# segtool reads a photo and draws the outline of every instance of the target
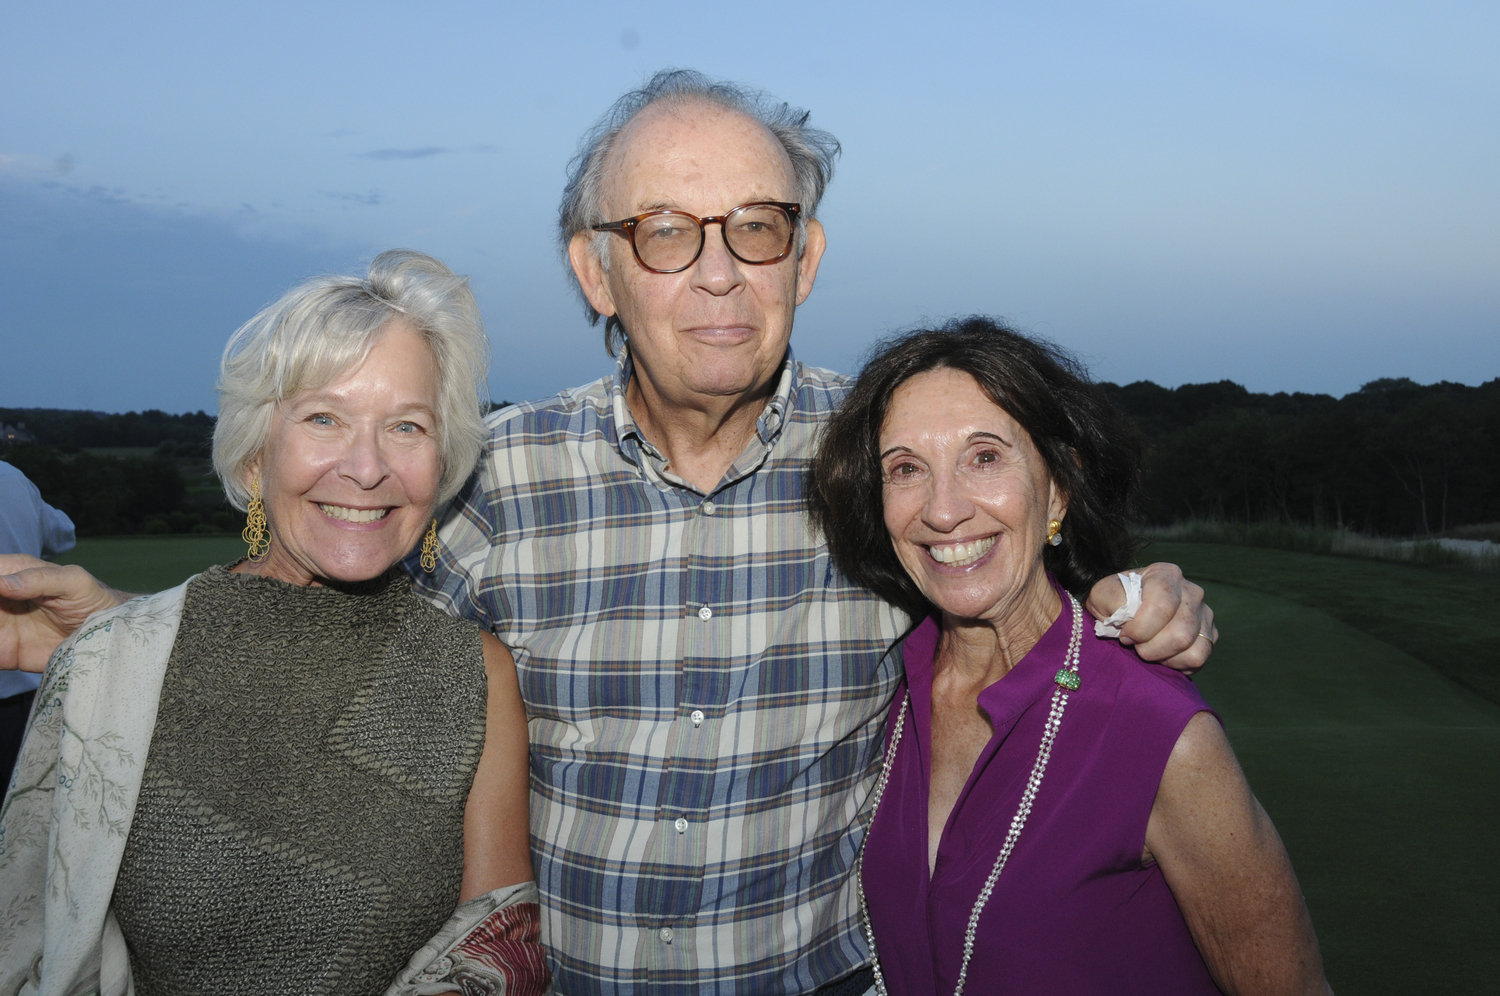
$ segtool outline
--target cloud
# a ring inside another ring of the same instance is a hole
[[[69,153],[51,159],[47,159],[24,153],[8,153],[0,152],[0,173],[35,178],[66,174],[72,170],[75,164],[74,157]]]
[[[356,204],[366,206],[373,206],[381,204],[383,195],[379,190],[372,190],[367,193],[323,191],[324,195],[332,199],[343,201],[350,204]]]
[[[451,152],[446,147],[427,147],[404,149],[382,149],[361,153],[353,153],[356,157],[382,161],[422,159]]]
[[[34,182],[35,188],[98,203],[120,205],[137,203],[145,199],[131,197],[123,186],[108,188],[97,184],[86,187],[74,184],[68,184],[55,180],[42,179]],[[179,204],[180,207],[189,207],[185,204]]]

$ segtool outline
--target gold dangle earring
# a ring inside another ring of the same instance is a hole
[[[1054,519],[1049,522],[1049,530],[1047,538],[1047,543],[1054,547],[1060,546],[1063,542],[1063,538],[1060,532],[1062,524],[1061,520]]]
[[[431,522],[430,526],[423,539],[419,561],[423,569],[428,573],[433,573],[437,560],[438,539],[437,534],[437,522],[435,518]]]
[[[269,541],[267,535],[267,521],[264,509],[264,504],[261,494],[259,477],[252,479],[250,487],[250,498],[247,509],[247,524],[242,533],[242,540],[248,544],[248,559],[253,563],[259,563],[265,556],[269,547]]]

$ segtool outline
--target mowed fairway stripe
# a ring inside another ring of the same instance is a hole
[[[1459,686],[1409,655],[1318,610],[1257,591],[1211,582],[1206,586],[1223,635],[1211,665],[1197,683],[1221,715],[1253,788],[1283,835],[1307,897],[1335,992],[1361,993],[1500,992],[1500,708]]]

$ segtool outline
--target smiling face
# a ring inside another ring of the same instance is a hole
[[[262,563],[241,565],[244,570],[296,584],[363,581],[376,577],[411,552],[431,519],[442,472],[436,422],[439,376],[430,351],[419,335],[403,324],[391,323],[380,335],[363,362],[351,372],[323,388],[302,392],[280,404],[269,438],[249,473],[260,476],[271,548]]]
[[[1050,518],[1063,519],[1066,507],[1028,433],[1008,414],[993,403],[970,374],[941,367],[909,378],[894,391],[880,434],[884,520],[899,560],[923,594],[947,615],[966,620],[1002,621],[1024,605],[1038,604],[1050,594],[1041,560]]]
[[[594,232],[580,233],[570,245],[570,259],[590,303],[603,315],[618,315],[627,331],[632,355],[645,390],[670,404],[699,408],[709,399],[741,396],[765,389],[779,368],[790,338],[794,310],[811,290],[823,247],[822,227],[810,220],[805,251],[774,264],[753,265],[740,262],[726,250],[720,225],[708,225],[703,253],[691,267],[674,274],[654,274],[637,264],[626,237],[609,235],[610,267],[606,271],[594,253]],[[699,102],[680,106],[657,105],[646,109],[623,130],[609,159],[602,206],[611,222],[659,209],[677,209],[699,217],[718,216],[751,201],[797,201],[792,168],[783,148],[764,127],[743,115]]]

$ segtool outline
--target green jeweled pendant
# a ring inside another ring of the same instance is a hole
[[[1077,691],[1080,687],[1080,678],[1077,672],[1065,667],[1059,670],[1055,677],[1055,683],[1071,691]]]

